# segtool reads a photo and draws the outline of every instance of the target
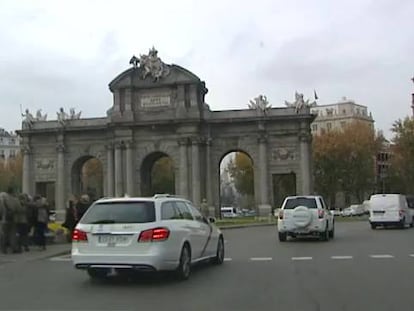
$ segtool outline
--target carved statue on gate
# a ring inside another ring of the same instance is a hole
[[[141,78],[145,80],[149,74],[152,77],[154,82],[156,82],[160,79],[168,75],[170,71],[167,65],[162,62],[158,55],[158,51],[154,48],[150,49],[148,55],[140,55],[139,59],[135,55],[130,59],[130,64],[132,64],[134,68],[138,68],[141,69]]]
[[[308,101],[310,100],[308,98],[305,102],[304,97],[305,96],[301,93],[298,93],[296,90],[295,95],[295,101],[292,103],[285,101],[285,105],[288,107],[293,107],[295,108],[295,112],[298,113],[304,108],[307,107],[313,107],[317,105],[316,101],[312,102]]]
[[[263,112],[263,113],[267,110],[271,108],[271,106],[268,101],[266,96],[262,95],[260,95],[249,102],[251,103],[249,104],[248,105],[249,109],[257,110]]]

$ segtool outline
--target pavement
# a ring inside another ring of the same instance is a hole
[[[228,230],[224,231],[226,251],[226,260],[222,266],[200,265],[194,268],[190,280],[183,282],[177,281],[169,275],[142,275],[132,281],[116,278],[101,282],[91,282],[84,271],[75,270],[71,265],[69,253],[0,265],[0,293],[10,293],[0,296],[0,310],[142,310],[157,309],[180,310],[226,310],[288,310],[302,311],[338,310],[345,311],[374,310],[378,311],[399,310],[413,310],[412,281],[414,277],[414,229],[398,230],[370,230],[368,222],[344,222],[336,224],[336,238],[328,242],[309,239],[292,240],[282,243],[278,241],[275,226],[267,226]],[[59,250],[50,246],[50,255]]]

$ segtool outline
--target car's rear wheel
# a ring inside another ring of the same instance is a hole
[[[222,235],[221,237],[220,235],[217,246],[216,257],[214,257],[213,262],[214,264],[219,265],[223,264],[224,260],[225,253],[224,242]]]
[[[326,225],[326,227],[325,231],[320,233],[320,240],[324,241],[328,241],[329,239],[329,234],[328,225]]]
[[[329,238],[333,239],[334,237],[335,231],[334,233],[335,229],[335,225],[333,224],[332,230],[329,231]]]
[[[88,276],[93,280],[101,280],[105,279],[108,275],[109,273],[109,269],[105,268],[91,268],[87,269]]]
[[[284,242],[287,240],[287,233],[285,232],[280,232],[278,233],[279,241]]]
[[[179,262],[179,265],[176,271],[176,274],[179,280],[186,280],[189,278],[191,271],[191,254],[189,246],[185,244],[182,249]]]
[[[377,226],[375,223],[371,223],[371,229],[374,230],[378,227]]]
[[[399,226],[401,229],[405,229],[406,228],[405,225],[405,218],[403,218],[400,223]]]

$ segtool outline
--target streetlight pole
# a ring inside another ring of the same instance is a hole
[[[414,118],[414,93],[412,93],[412,102],[411,107],[413,115]],[[411,79],[411,80],[414,84],[414,75]]]

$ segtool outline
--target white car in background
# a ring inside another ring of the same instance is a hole
[[[72,260],[75,268],[86,270],[91,278],[104,278],[114,272],[121,274],[127,271],[155,271],[174,270],[180,279],[186,279],[190,276],[191,264],[208,259],[217,264],[222,264],[224,260],[224,240],[221,231],[212,223],[214,219],[208,220],[187,200],[166,195],[157,195],[151,198],[116,198],[102,199],[94,202],[77,225],[72,235]]]
[[[278,231],[279,239],[282,243],[287,240],[287,237],[308,236],[314,236],[318,237],[322,240],[327,241],[334,236],[334,215],[327,207],[324,200],[321,196],[290,196],[285,199],[279,212],[278,223]]]

